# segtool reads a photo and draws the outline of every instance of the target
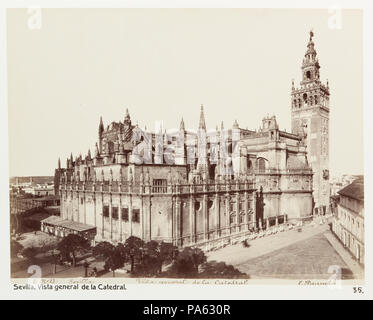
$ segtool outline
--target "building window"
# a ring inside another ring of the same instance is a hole
[[[248,157],[247,159],[247,170],[250,174],[253,170],[252,162]]]
[[[306,93],[304,93],[303,96],[303,100],[306,105],[308,102],[308,98]]]
[[[261,158],[258,160],[259,173],[260,172],[264,172],[265,170],[266,162],[265,164],[265,159]]]
[[[167,179],[153,179],[153,183],[152,192],[155,193],[166,193],[167,191]]]
[[[200,202],[196,201],[195,204],[195,211],[198,211],[201,207]]]
[[[208,209],[211,209],[213,207],[214,203],[212,200],[209,200],[208,203]]]
[[[117,220],[118,220],[118,209],[117,207],[113,207],[112,210],[112,219]]]
[[[132,212],[132,222],[134,222],[139,223],[140,221],[140,210],[138,209],[133,209]]]
[[[230,212],[236,211],[234,209],[234,203],[231,202],[230,205]]]
[[[80,198],[81,202],[80,200],[81,204],[83,204],[83,198]]]
[[[236,215],[235,214],[231,214],[230,217],[230,223],[231,225],[235,223]]]
[[[244,202],[240,202],[239,205],[239,211],[242,211],[244,208]]]
[[[129,219],[128,208],[123,208],[121,209],[122,211],[122,220],[126,222],[128,222]]]
[[[244,216],[243,214],[240,214],[240,223],[243,223],[244,222],[244,218],[243,220]]]
[[[109,217],[109,206],[105,205],[103,207],[103,216],[105,217]]]

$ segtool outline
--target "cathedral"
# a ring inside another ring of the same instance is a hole
[[[198,130],[187,130],[182,118],[178,130],[169,133],[161,127],[152,132],[140,129],[138,125],[134,125],[127,109],[122,120],[105,126],[101,117],[98,129],[98,139],[92,156],[90,150],[85,157],[79,156],[74,159],[72,155],[66,160],[66,168],[62,168],[59,160],[55,178],[61,201],[61,216],[59,221],[45,221],[43,227],[62,237],[72,230],[63,227],[67,220],[74,231],[89,230],[92,241],[124,242],[131,235],[144,239],[171,242],[178,246],[204,246],[219,242],[230,243],[248,235],[252,232],[290,221],[297,221],[309,218],[316,213],[325,212],[329,202],[328,140],[329,88],[320,82],[319,65],[311,32],[302,66],[302,80],[298,89],[292,84],[291,101],[292,133],[280,130],[275,116],[264,116],[259,130],[242,129],[236,120],[230,128],[220,127],[213,131],[206,130],[204,106],[200,108]]]

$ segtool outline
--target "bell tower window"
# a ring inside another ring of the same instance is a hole
[[[303,95],[303,99],[304,103],[307,103],[307,95],[305,92]]]

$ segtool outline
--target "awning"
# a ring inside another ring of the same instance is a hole
[[[51,216],[41,221],[42,223],[64,228],[75,231],[82,232],[93,230],[97,229],[96,228],[95,226],[90,225],[65,219],[63,219],[60,217],[55,216]]]

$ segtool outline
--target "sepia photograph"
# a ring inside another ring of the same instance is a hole
[[[363,71],[363,9],[320,8],[45,8],[6,8],[6,67],[8,120],[9,212],[10,279],[15,283],[31,278],[59,280],[86,279],[99,283],[116,280],[115,284],[183,281],[190,284],[202,279],[209,284],[222,284],[232,280],[275,285],[280,281],[289,285],[365,285],[365,269]]]

